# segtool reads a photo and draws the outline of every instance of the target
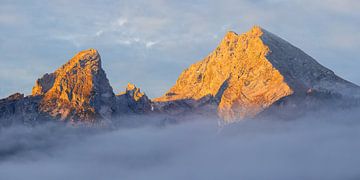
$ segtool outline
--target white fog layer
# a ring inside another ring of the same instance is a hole
[[[134,128],[124,128],[113,130],[80,129],[50,125],[39,126],[34,128],[15,127],[0,130],[0,179],[6,180],[35,179],[59,180],[70,179],[87,179],[92,180],[105,179],[125,179],[129,180],[148,179],[259,179],[290,179],[294,180],[313,179],[360,179],[360,156],[356,155],[360,152],[360,123],[358,109],[335,113],[331,112],[308,116],[300,119],[285,121],[273,119],[267,120],[248,120],[219,129],[215,120],[204,119],[162,127],[151,126]]]

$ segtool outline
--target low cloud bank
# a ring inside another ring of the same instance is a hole
[[[111,130],[81,129],[61,127],[53,125],[40,126],[35,128],[13,127],[0,131],[0,179],[8,180],[23,179],[31,180],[46,179],[58,180],[69,179],[125,179],[129,180],[136,179],[278,179],[360,179],[360,124],[358,109],[339,112],[328,112],[323,114],[313,115],[292,121],[270,120],[254,120],[244,121],[221,129],[217,128],[215,120],[209,119],[200,119],[196,121],[162,127],[152,126]]]

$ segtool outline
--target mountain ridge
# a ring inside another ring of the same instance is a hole
[[[74,124],[82,123],[89,124],[96,124],[111,123],[112,119],[133,114],[142,115],[153,114],[175,116],[197,113],[204,114],[213,114],[221,118],[223,122],[230,123],[244,119],[252,118],[280,104],[291,104],[295,107],[306,106],[316,107],[329,99],[352,101],[353,98],[359,98],[360,87],[339,77],[332,71],[323,66],[306,53],[279,37],[258,26],[255,26],[243,34],[238,34],[232,31],[227,32],[217,47],[205,58],[193,64],[183,71],[173,87],[161,97],[150,99],[134,85],[129,83],[125,91],[118,94],[114,93],[105,72],[102,68],[100,55],[96,49],[90,49],[79,52],[66,63],[51,73],[47,73],[36,81],[30,96],[15,94],[7,98],[0,100],[0,119],[10,118],[5,124],[11,124],[12,119],[19,119],[25,122],[34,123],[38,120],[44,121],[48,119],[68,122]],[[307,102],[303,104],[305,98]]]

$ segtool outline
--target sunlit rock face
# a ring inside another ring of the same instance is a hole
[[[150,100],[145,94],[140,91],[140,88],[137,88],[134,84],[128,83],[126,90],[116,95],[117,105],[117,113],[118,115],[131,113],[140,114],[148,113],[152,111],[152,105]]]
[[[144,114],[152,111],[152,104],[148,97],[132,84],[128,84],[126,91],[115,96],[104,71],[101,66],[101,58],[98,52],[94,49],[89,49],[80,52],[54,72],[46,74],[36,81],[32,91],[32,95],[26,97],[22,94],[16,93],[4,99],[0,99],[0,124],[5,126],[10,125],[16,122],[33,125],[42,121],[58,120],[70,123],[76,125],[108,125],[114,117],[132,114]]]
[[[89,49],[80,52],[54,72],[49,74],[45,74],[43,77],[37,80],[32,92],[32,96],[43,96],[43,97],[40,103],[39,111],[43,113],[47,113],[51,116],[75,123],[79,121],[93,123],[98,120],[110,119],[115,107],[116,99],[105,73],[101,66],[101,59],[99,53],[94,49]]]
[[[228,32],[217,48],[204,59],[190,66],[189,68],[182,72],[176,83],[166,94],[161,97],[154,99],[155,102],[163,104],[170,104],[176,102],[188,101],[187,106],[193,107],[200,101],[204,101],[205,97],[212,97],[211,103],[216,103],[218,115],[226,122],[232,122],[236,120],[247,118],[255,116],[282,98],[288,96],[308,93],[311,91],[337,91],[341,90],[342,95],[349,93],[354,89],[359,89],[356,85],[350,83],[336,76],[333,72],[319,64],[312,58],[299,49],[293,46],[284,40],[276,36],[255,25],[250,31],[240,35],[233,32]]]

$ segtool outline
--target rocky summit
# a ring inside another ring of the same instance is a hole
[[[151,100],[134,85],[129,83],[125,91],[115,95],[111,86],[101,65],[101,58],[96,49],[82,50],[53,73],[47,73],[36,81],[32,94],[28,96],[18,93],[12,95],[7,98],[0,100],[0,125],[8,125],[18,122],[26,124],[34,124],[45,121],[52,120],[74,124],[83,123],[92,125],[107,122],[111,123],[113,119],[128,115],[162,114],[178,117],[194,113],[205,115],[215,115],[219,117],[226,123],[262,115],[275,109],[285,111],[284,105],[288,107],[293,107],[294,112],[330,104],[338,106],[359,104],[360,87],[339,77],[302,51],[279,37],[255,25],[250,31],[240,35],[233,32],[228,32],[215,50],[202,60],[192,65],[182,72],[175,84],[165,95]]]
[[[170,104],[176,102],[188,102],[186,106],[193,107],[197,107],[198,103],[210,98],[207,102],[216,106],[217,114],[226,122],[231,122],[242,119],[253,117],[285,97],[296,97],[319,92],[326,93],[337,94],[341,96],[353,96],[354,92],[358,93],[360,88],[353,84],[344,80],[337,76],[330,70],[317,63],[314,59],[289,43],[275,35],[255,25],[251,30],[243,34],[239,35],[234,32],[228,32],[215,50],[202,60],[192,65],[182,72],[176,83],[166,94],[153,100],[156,102],[166,103]],[[174,106],[176,110],[179,107]],[[171,108],[166,111],[172,111]]]
[[[144,93],[140,91],[140,88],[137,88],[134,84],[128,83],[127,87],[125,91],[120,93],[116,96],[117,103],[118,115],[127,114],[143,114],[151,112],[153,108],[152,105],[151,101]]]
[[[62,120],[92,122],[97,119],[110,119],[112,113],[115,109],[115,96],[104,71],[101,66],[101,59],[99,53],[94,49],[89,49],[78,53],[69,61],[54,72],[50,74],[46,74],[41,78],[37,80],[32,92],[32,96],[43,96],[39,109],[42,112],[47,113],[53,117],[58,117]]]
[[[30,96],[25,96],[19,93],[12,95],[7,98],[0,100],[0,121],[2,125],[8,125],[17,122],[32,124],[42,121],[51,120],[62,121],[73,124],[83,124],[90,125],[108,123],[114,117],[124,112],[141,113],[149,111],[150,107],[150,100],[133,85],[133,88],[129,87],[124,95],[115,96],[104,71],[101,65],[101,58],[96,49],[88,49],[78,53],[65,64],[52,73],[47,73],[42,77],[37,80]],[[126,104],[125,108],[122,104]]]

